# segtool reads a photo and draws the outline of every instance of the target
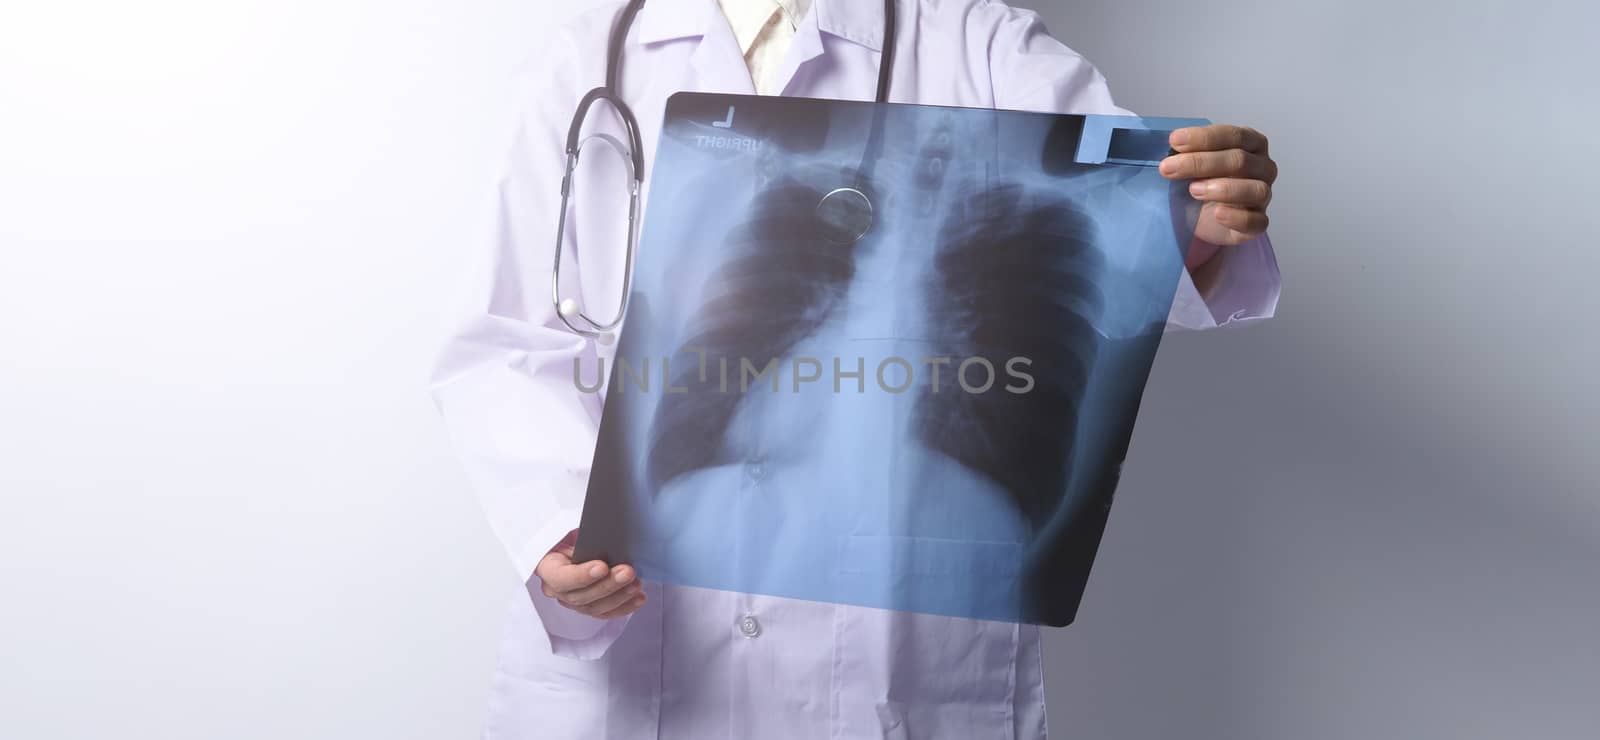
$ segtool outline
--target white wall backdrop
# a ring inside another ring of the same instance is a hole
[[[481,237],[510,110],[512,70],[571,4],[506,0],[189,0],[8,2],[0,16],[0,579],[0,736],[11,738],[300,738],[465,738],[477,734],[503,604],[516,584],[447,451],[424,385],[460,254]]]
[[[2,1],[0,33],[0,736],[27,739],[471,738],[479,726],[502,605],[517,585],[446,448],[423,384],[463,253],[482,239],[517,66],[550,25],[587,2],[485,0]],[[1176,337],[1162,348],[1117,507],[1080,623],[1049,638],[1051,722],[1059,738],[1592,738],[1600,722],[1600,471],[1596,462],[1596,186],[1595,7],[1581,0],[1456,3],[1065,0],[1038,4],[1058,35],[1101,65],[1125,106],[1254,124],[1271,134],[1284,171],[1273,229],[1287,283],[1279,320],[1254,330]]]

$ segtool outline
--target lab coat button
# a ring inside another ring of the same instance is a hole
[[[757,619],[751,615],[746,615],[738,622],[738,628],[741,634],[747,638],[757,638],[761,633],[761,626]]]
[[[748,464],[746,470],[748,476],[755,481],[760,481],[766,476],[766,469],[764,463],[760,460],[755,460]]]

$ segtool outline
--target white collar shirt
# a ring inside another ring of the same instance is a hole
[[[767,95],[778,93],[778,74],[801,23],[810,9],[811,0],[718,0],[719,5],[728,21],[739,48],[742,52],[757,93]]]

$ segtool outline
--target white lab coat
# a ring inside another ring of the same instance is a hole
[[[511,604],[484,735],[495,740],[777,740],[823,738],[1042,738],[1045,724],[1039,629],[1032,626],[922,615],[647,583],[648,604],[631,618],[602,623],[567,610],[541,594],[537,577]],[[578,523],[604,396],[579,393],[572,384],[572,358],[610,352],[562,329],[551,305],[549,279],[566,130],[579,97],[604,79],[606,42],[622,0],[613,0],[557,31],[530,86],[501,188],[497,235],[487,251],[461,257],[484,263],[463,321],[440,355],[432,390],[477,495],[519,573],[528,578],[541,557]],[[892,99],[896,102],[1120,115],[1101,76],[1087,61],[1048,36],[1034,13],[983,0],[900,0]],[[665,99],[678,90],[754,93],[752,82],[734,37],[714,0],[648,0],[627,42],[621,89],[641,123],[647,161],[654,151]],[[779,76],[784,95],[869,100],[874,96],[883,23],[882,4],[874,0],[818,0],[800,26]],[[1185,275],[1172,310],[1170,325],[1197,329],[1271,316],[1278,296],[1278,270],[1267,238],[1224,251],[1219,285],[1205,301]],[[576,270],[585,295],[617,295],[622,251],[617,241],[579,248]],[[615,183],[600,177],[579,181],[574,203],[618,203]],[[568,249],[582,242],[586,227],[580,220]],[[587,217],[621,219],[611,209]]]

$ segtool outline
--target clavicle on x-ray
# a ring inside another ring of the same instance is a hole
[[[1073,620],[1104,527],[1142,394],[1178,283],[1200,205],[1156,170],[1171,130],[1204,120],[1065,115],[836,101],[680,93],[668,101],[625,325],[612,363],[574,369],[579,385],[607,383],[604,413],[581,524],[578,557],[632,563],[644,579],[692,586],[956,616],[1062,625]]]

